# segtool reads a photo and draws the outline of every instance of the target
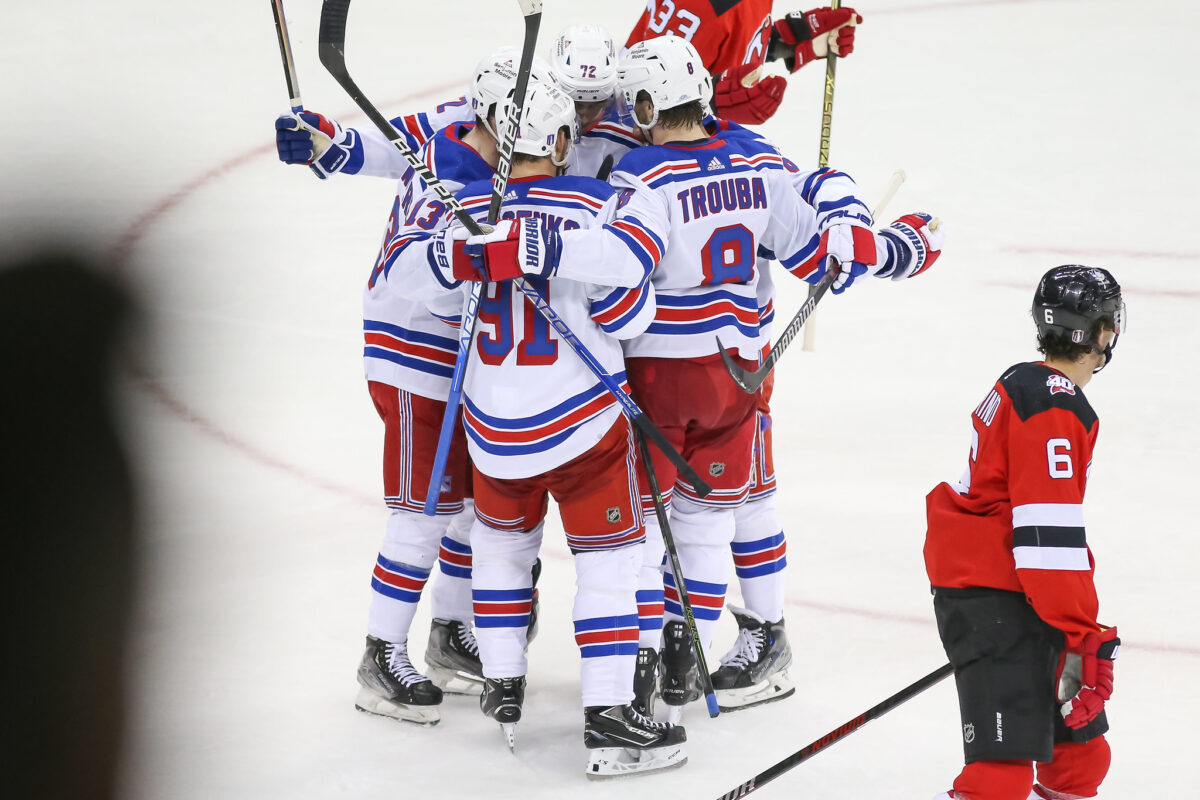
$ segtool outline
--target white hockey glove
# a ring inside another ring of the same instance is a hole
[[[823,244],[827,257],[827,269],[839,271],[832,287],[834,293],[839,294],[847,288],[861,275],[875,272],[878,254],[874,235],[870,228],[861,222],[848,220],[837,220],[826,229],[822,235]]]

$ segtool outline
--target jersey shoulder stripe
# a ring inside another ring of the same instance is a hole
[[[1059,372],[1039,362],[1025,362],[1012,366],[999,380],[1010,400],[1014,411],[1022,422],[1027,422],[1033,416],[1054,409],[1062,409],[1074,415],[1089,433],[1098,422],[1098,418],[1080,388]]]

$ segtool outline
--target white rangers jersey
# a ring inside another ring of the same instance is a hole
[[[631,150],[642,145],[643,141],[637,131],[621,122],[613,106],[600,121],[582,133],[570,153],[567,172],[572,175],[597,177],[606,157],[612,155],[614,167]]]
[[[388,288],[397,257],[407,243],[426,238],[429,233],[445,225],[445,206],[410,167],[400,180],[381,247],[364,293],[364,361],[367,380],[382,382],[425,397],[444,400],[448,395],[458,348],[457,337],[422,304]],[[454,125],[439,132],[429,140],[421,152],[422,158],[452,193],[472,181],[491,179],[492,169],[475,150],[460,140],[471,125]]]
[[[617,400],[558,336],[532,303],[509,281],[485,284],[464,384],[463,415],[472,460],[481,471],[496,478],[519,478],[542,474],[581,455],[601,440],[621,412]],[[647,281],[636,287],[622,288],[556,277],[549,280],[530,279],[584,346],[622,387],[626,387],[621,340],[641,334],[653,318],[655,308],[654,289]],[[591,178],[566,176],[510,179],[501,218],[540,217],[549,227],[564,231],[597,228],[613,218],[617,201],[611,186]],[[458,196],[469,213],[483,221],[491,199],[491,180],[466,186]],[[407,269],[435,271],[428,260],[428,245],[408,244]],[[462,291],[471,285],[460,283],[459,290],[443,297],[448,322],[463,305]],[[392,271],[398,290],[421,293],[420,282]]]
[[[573,276],[575,270],[600,274],[613,285],[630,285],[638,281],[638,267],[651,271],[658,302],[657,316],[645,334],[626,344],[626,355],[686,358],[716,354],[716,336],[747,359],[757,359],[760,348],[757,257],[760,247],[774,255],[792,274],[815,283],[819,279],[820,243],[815,210],[799,197],[780,152],[763,139],[727,130],[701,141],[642,147],[630,152],[614,170],[612,181],[619,198],[618,218],[601,232],[564,233],[560,276]]]
[[[346,162],[340,172],[344,174],[354,174],[401,179],[410,165],[386,136],[372,124],[353,128],[357,135],[353,139]],[[439,105],[432,111],[394,118],[390,122],[412,150],[417,151],[440,130],[458,123],[474,123],[474,115],[465,96]]]

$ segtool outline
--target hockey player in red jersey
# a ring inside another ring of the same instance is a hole
[[[1082,504],[1099,422],[1082,389],[1110,360],[1125,317],[1120,287],[1107,270],[1071,265],[1052,268],[1039,283],[1032,306],[1043,361],[1017,364],[1004,373],[973,413],[969,466],[959,482],[938,484],[927,497],[928,528],[924,552],[941,640],[956,671],[966,765],[950,790],[934,800],[1062,800],[1094,797],[1110,766],[1104,707],[1113,690],[1113,666],[1119,647],[1116,628],[1099,624],[1092,555],[1085,538]]]
[[[648,0],[646,8],[627,40],[626,47],[662,35],[678,35],[695,46],[714,81],[713,105],[717,116],[742,124],[759,124],[771,117],[780,103],[787,85],[786,79],[779,76],[759,77],[766,60],[782,60],[789,71],[794,72],[806,64],[825,57],[830,49],[839,56],[850,55],[854,46],[855,26],[863,20],[852,7],[819,8],[804,12],[794,12],[777,21],[772,21],[772,0]]]

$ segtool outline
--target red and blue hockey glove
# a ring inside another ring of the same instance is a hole
[[[466,227],[456,221],[433,235],[428,252],[429,263],[440,283],[448,289],[455,289],[460,281],[480,282],[486,279],[481,270],[476,268],[474,261],[465,251],[466,242],[470,237],[470,233]]]
[[[851,285],[858,276],[874,272],[877,261],[877,249],[874,235],[870,228],[860,222],[847,220],[837,220],[823,232],[821,245],[827,257],[826,269],[838,269],[838,275],[832,287],[834,293],[839,294]]]
[[[853,8],[843,7],[836,9],[825,7],[803,12],[792,12],[774,24],[768,49],[768,60],[783,59],[788,70],[794,72],[809,62],[826,57],[830,48],[841,58],[853,52],[856,25],[862,23],[863,19]]]
[[[462,249],[489,281],[500,281],[525,276],[547,278],[555,275],[561,253],[561,238],[557,231],[549,228],[535,218],[525,217],[518,220],[499,220],[494,230],[468,238]]]
[[[875,272],[876,277],[900,280],[918,275],[933,265],[940,255],[945,239],[945,229],[940,220],[920,211],[902,216],[879,233],[885,247],[885,253],[881,268]]]
[[[1118,654],[1120,643],[1115,626],[1096,634],[1088,634],[1083,641],[1081,653],[1067,653],[1059,690],[1059,699],[1065,701],[1059,710],[1067,726],[1074,729],[1083,728],[1102,712],[1105,702],[1112,696],[1114,681],[1114,661]]]
[[[302,111],[298,114],[287,114],[279,116],[276,121],[277,150],[280,160],[286,163],[308,165],[319,178],[325,179],[343,168],[356,141],[356,135],[353,129],[343,130],[339,123],[314,112]]]
[[[787,86],[786,78],[778,76],[769,76],[757,81],[758,66],[747,64],[722,72],[715,80],[713,105],[716,116],[740,124],[762,124],[774,114],[781,102]]]

